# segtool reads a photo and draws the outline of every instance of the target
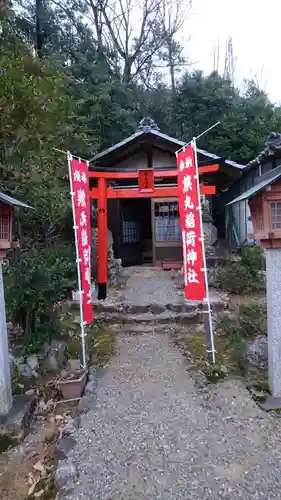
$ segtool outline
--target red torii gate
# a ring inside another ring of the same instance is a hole
[[[165,198],[178,197],[178,186],[154,186],[154,178],[173,178],[177,177],[177,170],[161,170],[143,169],[134,172],[100,171],[89,171],[89,178],[98,179],[98,187],[94,188],[89,188],[89,198],[98,201],[98,267],[97,271],[98,291],[98,300],[105,300],[107,293],[107,274],[108,270],[107,257],[107,199],[126,199],[131,198],[135,199],[146,198]],[[114,188],[107,184],[108,180],[116,180],[120,181],[129,179],[138,180],[138,187],[121,187]],[[198,166],[199,174],[213,173],[219,171],[219,164],[212,165]],[[216,186],[200,184],[200,191],[201,195],[212,195],[216,194]],[[147,172],[150,176],[150,183],[145,187],[141,187],[141,172]]]

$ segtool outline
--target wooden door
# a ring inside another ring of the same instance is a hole
[[[164,261],[182,261],[182,239],[180,225],[178,201],[178,198],[155,198],[151,200],[152,239],[153,253],[153,263],[158,264]]]

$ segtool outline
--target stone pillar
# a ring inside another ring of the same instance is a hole
[[[275,249],[266,249],[266,272],[267,294],[267,311],[268,333],[268,367],[269,387],[273,397],[281,397],[281,249],[277,248]]]
[[[215,252],[213,245],[217,242],[218,233],[217,229],[213,224],[211,212],[211,205],[209,200],[205,196],[203,201],[201,201],[202,215],[203,231],[205,243],[205,251],[207,256],[213,255]]]
[[[6,415],[12,407],[12,399],[11,378],[10,365],[9,360],[8,341],[6,321],[5,305],[4,294],[3,279],[1,257],[0,259],[0,415]]]

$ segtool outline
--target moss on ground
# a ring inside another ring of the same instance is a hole
[[[204,337],[202,333],[197,331],[198,332],[191,333],[187,336],[179,340],[180,345],[184,348],[185,355],[194,362],[196,369],[203,373],[210,382],[214,382],[219,380],[230,374],[236,374],[238,370],[236,359],[233,355],[233,351],[228,342],[226,337],[222,336],[216,336],[215,340],[216,356],[216,363],[214,364],[208,359],[204,342]]]
[[[91,358],[101,366],[107,364],[110,358],[114,354],[115,348],[115,337],[109,325],[104,321],[97,319],[87,328],[87,351]],[[65,332],[64,338],[67,338],[68,346],[68,354],[69,358],[77,358],[81,357],[81,349],[80,326],[78,319],[79,317],[79,310],[74,308],[62,319],[61,324],[62,328]]]
[[[115,336],[111,329],[109,325],[102,321],[96,320],[91,327],[88,332],[87,341],[88,339],[88,349],[93,358],[95,358],[99,365],[103,366],[108,363],[109,360],[115,351]]]
[[[215,337],[216,361],[215,365],[208,359],[205,347],[205,341],[203,333],[200,331],[191,332],[186,336],[178,339],[177,341],[183,348],[186,356],[193,362],[196,369],[205,375],[209,382],[215,382],[227,377],[238,377],[243,379],[255,400],[261,400],[268,391],[268,382],[267,371],[253,367],[245,363],[244,355],[246,342],[254,338],[262,332],[264,333],[266,318],[264,307],[252,302],[250,304],[239,308],[236,317],[224,313],[219,315]]]

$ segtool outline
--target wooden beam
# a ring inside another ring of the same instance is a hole
[[[116,179],[122,180],[123,179],[138,179],[138,171],[130,172],[107,172],[89,171],[89,178],[93,178]],[[172,170],[154,170],[154,177],[162,178],[177,177],[177,170],[176,169]],[[217,164],[215,165],[199,166],[198,170],[200,174],[213,173],[219,171],[219,165]]]
[[[198,168],[199,174],[211,173],[218,172],[219,170],[219,164],[214,164],[216,165],[199,166]]]
[[[173,187],[159,187],[155,188],[153,192],[140,192],[138,188],[132,189],[121,188],[119,189],[114,189],[111,187],[107,187],[107,199],[124,199],[157,198],[161,198],[178,197],[178,186]],[[210,186],[200,185],[200,191],[201,195],[212,195],[216,194],[216,186]],[[89,191],[89,195],[91,199],[99,199],[100,195],[99,188],[93,188]]]

